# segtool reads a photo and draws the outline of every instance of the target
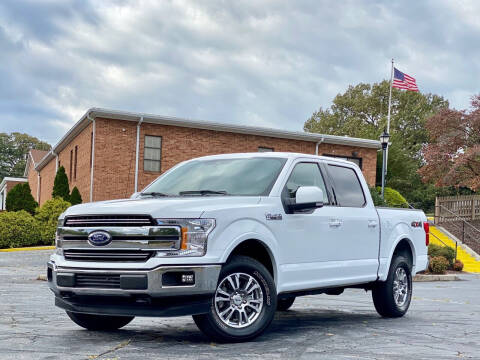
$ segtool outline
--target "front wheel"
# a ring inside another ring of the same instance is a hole
[[[89,330],[115,330],[120,328],[126,325],[131,322],[135,318],[132,316],[118,316],[96,315],[80,313],[66,311],[67,314],[73,322],[82,327]]]
[[[410,305],[412,294],[412,280],[411,271],[408,260],[402,256],[396,256],[392,261],[387,279],[385,282],[378,283],[373,289],[372,294],[374,304],[377,311],[381,316],[393,318],[405,315]]]
[[[208,313],[193,316],[194,321],[201,331],[214,340],[220,342],[237,342],[250,340],[258,336],[269,326],[273,319],[277,305],[276,288],[272,276],[262,264],[251,258],[244,256],[235,256],[223,267],[219,277],[219,282]]]

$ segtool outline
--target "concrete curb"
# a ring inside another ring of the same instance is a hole
[[[0,252],[10,252],[27,251],[46,250],[51,250],[55,249],[55,246],[38,246],[36,247],[30,247],[16,248],[0,249]]]
[[[459,281],[461,280],[459,276],[454,274],[437,275],[437,274],[428,275],[422,274],[417,274],[413,279],[414,282],[420,282],[441,281]]]

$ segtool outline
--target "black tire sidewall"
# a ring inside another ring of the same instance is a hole
[[[378,289],[379,293],[377,295],[377,301],[381,301],[381,315],[389,317],[401,317],[407,312],[410,305],[413,291],[411,269],[408,260],[402,256],[396,256],[392,261],[387,279],[387,281]],[[395,272],[400,266],[406,271],[408,282],[408,298],[406,302],[403,306],[398,306],[395,301],[393,288]]]
[[[73,322],[82,327],[89,330],[115,330],[120,328],[126,325],[131,322],[134,318],[134,316],[119,316],[97,315],[67,311],[66,312],[67,314]]]
[[[263,293],[264,300],[262,310],[259,316],[253,324],[244,328],[233,328],[223,323],[216,313],[214,299],[213,297],[208,317],[210,322],[222,336],[231,340],[244,340],[248,338],[252,338],[263,332],[273,319],[274,314],[276,310],[277,304],[276,288],[272,278],[267,269],[260,263],[248,257],[239,256],[234,258],[221,269],[218,285],[227,276],[233,273],[245,273],[255,278],[259,284]]]
[[[391,290],[391,299],[393,306],[394,304],[395,309],[399,314],[403,315],[407,312],[411,302],[412,294],[413,290],[412,285],[412,279],[411,270],[407,259],[401,256],[400,256],[395,259],[394,265],[395,264],[392,268],[391,274],[389,274],[390,279],[389,280],[389,286]],[[408,296],[407,300],[403,306],[398,306],[395,301],[393,291],[393,285],[395,273],[400,266],[405,270],[407,276],[408,284]]]

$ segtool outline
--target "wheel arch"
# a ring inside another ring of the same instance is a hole
[[[268,245],[264,242],[258,239],[254,238],[248,238],[250,239],[245,239],[236,244],[229,252],[226,258],[225,262],[228,262],[233,256],[237,255],[241,255],[250,257],[258,261],[264,265],[270,273],[276,283],[278,278],[277,265],[272,251]]]
[[[386,269],[385,280],[388,273],[392,260],[396,255],[400,254],[404,254],[410,262],[411,267],[412,271],[412,274],[415,274],[416,256],[415,247],[412,241],[409,237],[405,236],[400,236],[397,240],[392,247],[389,258],[388,259],[388,263]]]

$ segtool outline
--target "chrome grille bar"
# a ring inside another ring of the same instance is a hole
[[[147,215],[87,215],[85,216],[69,216],[65,218],[64,222],[64,226],[69,227],[77,227],[100,226],[149,226],[156,225],[155,221],[151,217]]]
[[[65,259],[75,261],[120,261],[124,262],[133,261],[146,261],[153,255],[153,251],[129,250],[120,250],[110,251],[98,250],[76,249],[69,250],[64,250],[64,255]]]

